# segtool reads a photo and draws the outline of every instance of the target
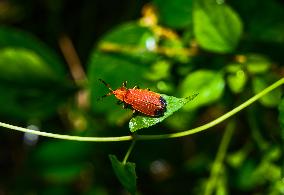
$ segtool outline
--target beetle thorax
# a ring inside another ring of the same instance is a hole
[[[113,91],[113,93],[117,99],[122,100],[120,101],[124,101],[126,95],[128,91],[129,90],[125,87],[121,87]]]

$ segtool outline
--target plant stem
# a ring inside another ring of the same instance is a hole
[[[70,37],[64,34],[59,39],[59,45],[63,55],[66,61],[68,66],[69,66],[70,72],[76,84],[78,84],[79,87],[81,83],[81,82],[87,80],[87,78],[80,60],[78,55],[70,38]]]
[[[136,140],[134,139],[131,144],[124,158],[122,163],[125,164],[127,161],[130,154],[133,149],[136,142]]]
[[[141,135],[136,138],[139,140],[145,140],[164,139],[181,137],[197,133],[203,131],[212,127],[222,122],[240,111],[256,101],[262,97],[276,88],[284,84],[284,78],[282,78],[271,85],[245,102],[237,107],[218,118],[206,124],[199,127],[188,130],[181,132],[169,134],[157,135]]]
[[[34,130],[29,129],[12,125],[1,122],[0,121],[0,126],[10,129],[27,133],[29,133],[42,136],[54,138],[67,140],[80,141],[100,142],[107,142],[124,141],[128,141],[133,139],[132,136],[111,137],[88,137],[74,136],[58,134],[50,133]]]
[[[224,172],[223,166],[223,162],[231,139],[235,128],[235,121],[231,121],[227,126],[220,145],[214,162],[211,170],[210,177],[205,188],[205,195],[210,195],[213,193],[214,189],[215,188],[219,177],[222,172],[223,170]]]
[[[276,88],[284,84],[284,78],[282,78],[248,100],[239,106],[230,111],[218,118],[206,124],[199,127],[188,130],[181,132],[168,134],[154,135],[135,135],[136,140],[147,140],[166,139],[173,138],[182,137],[200,132],[208,129],[222,122],[240,111],[256,101],[262,97]],[[0,122],[0,126],[10,129],[25,132],[42,136],[61,139],[79,141],[105,142],[126,141],[133,140],[134,138],[133,136],[110,137],[87,137],[75,136],[56,134],[39,131],[29,129],[8,124]]]

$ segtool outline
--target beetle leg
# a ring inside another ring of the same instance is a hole
[[[127,84],[127,81],[124,81],[122,84],[122,86],[126,88]]]
[[[98,98],[97,97],[97,101],[99,101],[108,96],[112,95],[113,93],[114,92],[109,92],[111,93],[105,94],[105,95]]]
[[[133,89],[140,89],[139,86],[134,86]]]
[[[133,117],[134,117],[140,114],[138,111],[133,109],[132,112],[133,113]]]
[[[123,106],[122,104],[123,109],[131,108],[130,107],[130,105],[126,103],[123,102]]]
[[[123,101],[119,100],[117,102],[118,106],[119,105],[123,104]]]

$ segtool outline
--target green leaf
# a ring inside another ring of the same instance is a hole
[[[159,61],[157,61],[157,62],[153,64],[148,72],[146,72],[145,77],[150,80],[157,81],[159,81],[168,78],[170,75],[171,64],[167,61],[163,60]]]
[[[234,93],[238,93],[242,92],[244,88],[247,81],[247,77],[246,73],[242,70],[241,69],[239,70],[234,73],[229,74],[227,78],[228,82],[228,85],[230,88]]]
[[[246,63],[248,72],[252,73],[253,74],[264,73],[268,71],[272,63],[269,59],[264,56],[257,54],[251,54],[247,56],[247,61],[244,63]]]
[[[196,38],[201,47],[207,50],[219,53],[227,53],[233,51],[237,45],[239,41],[240,37],[242,33],[242,23],[238,15],[228,6],[223,3],[221,4],[217,4],[217,1],[211,0],[196,0],[194,6],[193,12],[194,32]]]
[[[151,51],[157,46],[157,41],[152,31],[146,27],[139,26],[139,24],[135,22],[131,22],[119,26],[115,28],[104,36],[100,41],[98,47],[99,50],[107,52],[114,52],[120,54],[129,58],[133,58],[141,62],[145,63],[156,60],[156,54]]]
[[[161,23],[172,28],[183,28],[187,27],[192,24],[192,13],[193,5],[192,0],[154,0],[154,3],[158,9],[159,19]]]
[[[66,74],[65,69],[63,63],[59,57],[50,49],[39,40],[30,34],[27,33],[23,31],[21,31],[17,29],[5,27],[1,26],[3,27],[0,27],[0,48],[6,48],[4,47],[15,48],[19,48],[26,49],[30,51],[32,51],[42,59],[58,76],[64,76],[64,78]]]
[[[132,118],[129,123],[129,127],[131,132],[134,132],[138,130],[143,128],[147,128],[161,122],[168,117],[178,110],[187,103],[192,100],[197,96],[197,94],[190,97],[184,98],[177,98],[172,96],[168,96],[163,94],[160,95],[166,100],[167,104],[167,109],[163,116],[159,117],[150,117],[146,116],[138,115]]]
[[[113,169],[117,177],[123,186],[132,194],[136,194],[136,180],[137,178],[135,170],[135,163],[132,163],[128,162],[124,164],[117,159],[115,155],[109,155],[109,157],[111,161]]]
[[[282,93],[281,88],[277,88],[272,91],[264,96],[259,100],[262,105],[269,107],[274,107],[280,104],[281,98]],[[256,77],[253,78],[252,83],[254,93],[256,94],[258,93],[267,87],[274,81],[276,80],[275,76],[271,75],[265,75],[261,77],[260,76]]]
[[[180,91],[183,97],[186,97],[192,94],[196,94],[197,93],[199,94],[198,99],[190,104],[184,105],[183,109],[187,110],[187,111],[196,109],[202,106],[210,104],[218,100],[222,95],[224,90],[225,84],[224,78],[222,73],[208,70],[198,70],[188,75],[182,82],[180,87]]]
[[[0,50],[0,80],[7,82],[19,83],[21,85],[26,84],[39,85],[43,85],[43,82],[49,82],[57,80],[53,71],[38,54],[31,50],[26,49],[22,48],[5,48]]]

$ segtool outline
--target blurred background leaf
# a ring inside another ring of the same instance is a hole
[[[1,94],[0,98],[1,102],[5,102],[0,110],[1,114],[6,116],[17,117],[24,119],[43,118],[47,117],[56,112],[59,105],[66,101],[66,97],[75,89],[68,80],[62,63],[56,54],[49,49],[42,43],[31,35],[17,30],[5,27],[1,27],[0,30],[0,70],[1,68],[0,79],[1,83],[0,86]]]
[[[242,23],[238,15],[227,5],[221,1],[220,1],[219,5],[217,1],[209,0],[210,1],[202,0],[196,0],[194,6],[195,6],[193,11],[194,19],[194,31],[197,41],[201,46],[201,47],[210,51],[221,53],[227,53],[233,51],[237,45],[239,41],[240,37],[242,33]]]
[[[198,101],[196,98],[196,101],[191,104],[189,104],[185,105],[184,109],[189,110],[193,110],[201,106],[206,105],[218,100],[222,96],[225,84],[224,81],[222,73],[218,73],[213,71],[207,70],[199,70],[188,75],[184,80],[180,87],[180,91],[181,91],[183,97],[187,97],[191,94],[198,93]]]

